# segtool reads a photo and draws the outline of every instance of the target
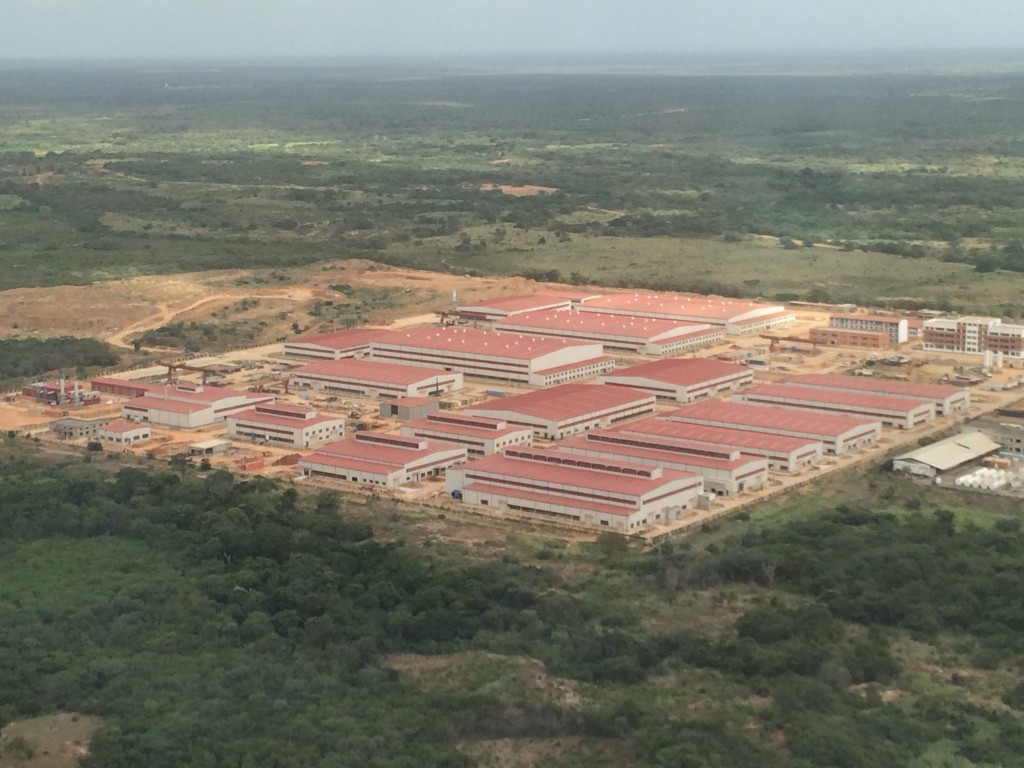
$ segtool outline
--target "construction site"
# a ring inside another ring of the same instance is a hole
[[[688,295],[557,291],[540,285],[529,293],[437,306],[434,312],[348,330],[325,331],[204,357],[169,357],[158,365],[94,377],[25,383],[0,403],[0,428],[8,432],[165,461],[181,456],[201,464],[442,506],[472,506],[480,513],[582,529],[605,529],[658,539],[844,468],[885,460],[935,434],[956,431],[962,422],[1013,406],[1024,372],[1010,356],[924,349],[927,320],[844,311],[831,314],[828,307],[794,308]],[[539,468],[553,464],[563,469],[551,476]],[[501,470],[483,470],[503,455]],[[571,475],[579,485],[561,483]]]

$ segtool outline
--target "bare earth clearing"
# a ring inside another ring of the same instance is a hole
[[[89,745],[95,733],[103,723],[102,718],[71,713],[60,714],[10,722],[0,733],[0,761],[3,765],[18,766],[25,768],[77,768],[89,751]]]
[[[0,337],[75,335],[105,340],[116,346],[127,347],[133,335],[179,321],[214,322],[213,312],[246,299],[258,299],[267,304],[246,317],[266,321],[278,337],[290,333],[292,318],[280,319],[282,310],[305,312],[316,300],[346,301],[344,296],[328,289],[331,284],[347,284],[355,288],[386,288],[425,294],[443,294],[444,299],[427,298],[402,308],[402,315],[426,313],[449,307],[451,290],[457,291],[459,300],[478,300],[521,291],[538,290],[538,284],[523,278],[477,278],[385,267],[362,260],[343,260],[309,267],[271,271],[223,270],[100,282],[90,285],[14,289],[0,292]],[[370,319],[375,322],[388,322],[397,319],[384,310]]]

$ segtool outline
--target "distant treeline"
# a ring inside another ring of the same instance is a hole
[[[112,346],[94,339],[62,336],[44,339],[0,339],[0,381],[9,382],[21,379],[28,379],[44,374],[64,370],[70,378],[77,368],[108,367],[116,365],[120,360],[118,352]]]

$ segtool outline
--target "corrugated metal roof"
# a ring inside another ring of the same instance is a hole
[[[999,450],[1001,446],[986,435],[980,432],[969,432],[956,435],[896,457],[893,461],[916,461],[941,471],[945,471]]]
[[[731,376],[753,374],[747,366],[710,359],[692,358],[668,358],[640,364],[619,370],[612,374],[604,374],[601,380],[623,380],[629,378],[642,378],[673,385],[690,387]]]

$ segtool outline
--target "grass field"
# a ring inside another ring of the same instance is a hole
[[[1024,159],[1017,132],[1024,113],[1024,74],[1004,61],[960,62],[954,67],[921,68],[865,74],[862,63],[844,70],[808,62],[760,69],[704,71],[669,66],[634,72],[499,73],[494,70],[436,71],[415,79],[406,71],[352,71],[336,68],[173,69],[5,70],[0,77],[0,288],[221,268],[270,267],[363,256],[426,266],[498,273],[553,270],[602,283],[659,287],[721,285],[734,294],[805,297],[811,289],[862,303],[910,298],[1013,314],[1019,287],[1014,273],[1024,269],[1024,206],[1018,194]],[[857,250],[834,254],[823,248],[785,252],[754,242],[760,236],[855,244]],[[500,191],[533,186],[556,191],[536,196]]]

